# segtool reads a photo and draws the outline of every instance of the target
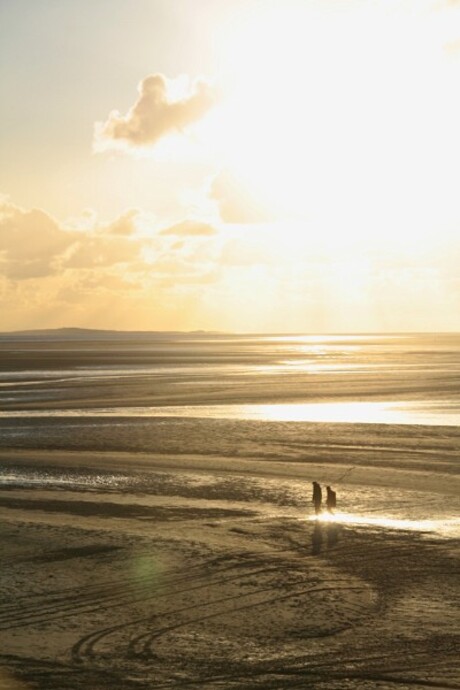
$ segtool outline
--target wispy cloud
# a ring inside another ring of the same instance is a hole
[[[129,236],[134,234],[137,229],[135,220],[139,213],[137,209],[131,209],[116,219],[111,223],[104,227],[104,231],[110,235],[121,236]]]
[[[208,236],[216,234],[217,230],[211,225],[199,221],[189,220],[186,220],[164,229],[159,233],[162,235],[189,236]]]
[[[250,191],[243,181],[227,170],[222,170],[214,179],[211,185],[210,194],[211,199],[217,202],[221,219],[226,223],[237,224],[242,224],[261,223],[274,220],[275,216],[269,210],[267,205],[257,198],[257,195]]]

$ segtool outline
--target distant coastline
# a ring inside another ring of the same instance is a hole
[[[199,329],[186,331],[178,330],[124,330],[75,327],[62,327],[46,329],[29,329],[10,331],[0,331],[0,340],[23,339],[85,340],[124,339],[139,338],[143,339],[173,337],[223,337],[228,338],[239,337],[269,337],[284,338],[309,337],[326,338],[379,337],[384,338],[398,336],[417,336],[434,337],[459,335],[460,331],[408,331],[376,332],[320,332],[233,332]]]
[[[49,338],[63,340],[111,339],[116,338],[145,338],[171,336],[179,337],[182,336],[206,336],[225,335],[221,332],[199,330],[187,331],[139,331],[107,329],[98,329],[74,327],[64,327],[53,329],[32,329],[0,332],[0,339],[31,338]]]

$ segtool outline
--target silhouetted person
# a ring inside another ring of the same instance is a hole
[[[314,504],[315,512],[317,515],[321,512],[322,498],[322,492],[321,487],[319,483],[315,481],[312,482],[313,488],[312,503]]]
[[[333,513],[334,510],[336,506],[336,492],[329,486],[326,487],[327,492],[326,505],[329,513]]]

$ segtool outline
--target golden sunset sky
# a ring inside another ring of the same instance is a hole
[[[68,326],[123,329],[301,332],[460,331],[460,1],[447,0],[0,0],[0,193],[0,331]]]

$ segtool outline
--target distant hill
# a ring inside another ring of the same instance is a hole
[[[7,332],[0,333],[0,340],[28,339],[41,340],[39,339],[54,340],[125,340],[139,339],[143,340],[160,339],[171,337],[182,337],[186,338],[195,337],[206,337],[210,335],[223,335],[215,331],[205,331],[201,330],[185,332],[186,331],[125,331],[68,327],[53,329],[38,329]]]

